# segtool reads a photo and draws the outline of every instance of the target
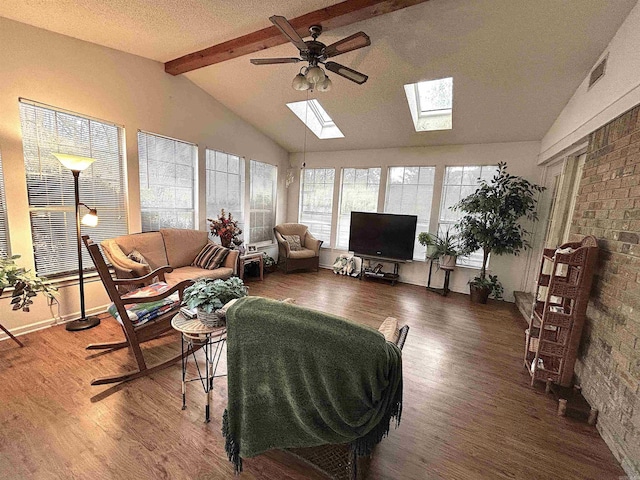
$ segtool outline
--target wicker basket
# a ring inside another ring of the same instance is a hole
[[[205,325],[209,327],[221,327],[224,323],[224,318],[222,318],[215,312],[209,313],[199,308],[197,310],[197,316],[200,321]]]

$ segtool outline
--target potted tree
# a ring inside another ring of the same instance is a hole
[[[221,325],[224,319],[215,312],[222,308],[225,304],[231,300],[243,297],[247,295],[248,290],[241,279],[237,277],[232,277],[227,280],[215,279],[198,279],[195,283],[184,290],[183,301],[190,309],[195,309],[199,320],[206,325],[216,327]]]
[[[452,235],[448,229],[442,236],[426,232],[421,232],[418,236],[418,242],[422,245],[427,247],[426,259],[437,260],[440,268],[453,270],[456,264],[456,260],[458,255],[459,243],[456,235]]]
[[[495,275],[487,275],[487,262],[490,254],[502,255],[507,254],[518,255],[521,251],[530,247],[529,233],[522,225],[523,218],[532,222],[537,220],[536,207],[538,194],[545,188],[532,183],[521,177],[508,174],[506,163],[501,161],[498,165],[498,173],[489,181],[481,180],[478,189],[454,206],[454,210],[462,212],[463,216],[456,225],[462,255],[467,255],[481,249],[483,254],[482,266],[479,275],[469,282],[472,300],[481,303],[486,303],[489,296],[501,298],[503,291],[502,286]]]

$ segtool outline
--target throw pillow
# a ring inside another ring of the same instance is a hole
[[[129,259],[134,261],[143,265],[149,265],[147,260],[145,258],[140,252],[135,249],[134,248],[127,256]]]
[[[207,243],[193,261],[192,265],[200,268],[212,270],[219,268],[226,258],[230,250],[217,244]]]
[[[288,244],[291,251],[299,251],[303,249],[301,243],[301,239],[299,235],[283,235],[283,237]]]

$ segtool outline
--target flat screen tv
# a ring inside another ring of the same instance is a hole
[[[416,235],[417,215],[403,215],[360,212],[351,212],[350,234],[349,241],[349,250],[357,254],[376,256],[402,260],[412,260]]]

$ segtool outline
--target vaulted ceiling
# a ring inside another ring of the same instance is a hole
[[[335,60],[369,75],[368,82],[360,86],[333,75],[331,92],[309,94],[309,98],[317,98],[345,135],[342,139],[319,140],[309,131],[306,136],[306,149],[312,151],[540,140],[600,55],[637,0],[606,2],[599,0],[537,0],[533,2],[506,0],[431,0],[424,3],[324,33],[320,38],[326,45],[363,29],[371,38],[372,46],[340,56]],[[0,3],[0,16],[163,62],[269,26],[268,16],[276,14],[291,18],[338,2],[318,0],[292,1],[274,0],[246,0],[235,2],[220,0],[67,0],[40,2],[5,0]],[[296,92],[290,85],[301,64],[253,66],[248,58],[295,56],[295,46],[288,44],[190,72],[184,75],[289,151],[302,151],[306,129],[285,104],[307,98],[307,92]],[[404,92],[403,84],[451,76],[454,80],[453,130],[415,133]]]

